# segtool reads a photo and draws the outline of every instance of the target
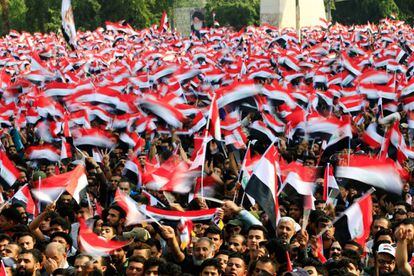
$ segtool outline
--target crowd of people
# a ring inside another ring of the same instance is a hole
[[[302,28],[300,33],[267,25],[235,31],[226,27],[203,29],[195,36],[183,37],[162,25],[136,31],[125,23],[106,23],[105,28],[77,33],[77,49],[69,49],[60,34],[20,33],[13,31],[0,39],[0,93],[1,152],[0,174],[2,201],[0,209],[0,252],[3,275],[343,275],[412,275],[414,266],[413,131],[411,98],[414,91],[414,31],[403,22],[386,19],[377,25],[347,26],[322,22],[320,27]],[[373,171],[367,176],[356,167],[351,176],[336,173],[362,156],[387,168],[386,175]],[[368,195],[370,200],[368,217],[348,215],[360,212],[358,203]],[[347,216],[347,224],[357,223],[356,234],[341,226]],[[88,183],[74,182],[74,172],[79,170]]]

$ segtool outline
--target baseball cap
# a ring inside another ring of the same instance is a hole
[[[243,222],[241,220],[237,219],[233,219],[233,220],[228,221],[227,225],[232,226],[243,226]]]
[[[384,244],[380,244],[378,248],[377,254],[384,253],[384,254],[388,254],[394,257],[395,257],[395,248],[390,244],[382,243]]]
[[[123,238],[128,239],[134,238],[135,239],[142,242],[146,242],[147,240],[151,238],[150,233],[145,229],[140,227],[136,227],[131,230],[132,231],[127,232],[123,232]]]

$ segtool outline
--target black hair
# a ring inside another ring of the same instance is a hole
[[[267,229],[261,225],[253,225],[249,227],[247,233],[248,233],[252,230],[259,230],[263,232],[265,240],[266,238],[267,240],[268,233]]]
[[[158,273],[159,275],[172,276],[181,276],[182,272],[181,266],[171,262],[161,262],[159,265],[158,269]]]
[[[64,232],[53,232],[55,233],[51,234],[50,238],[51,242],[55,237],[63,237],[61,238],[65,239],[66,243],[68,243],[70,248],[71,248],[73,244],[73,240],[71,236],[68,234]]]
[[[200,267],[200,270],[198,271],[202,272],[205,267],[212,266],[216,268],[220,274],[222,273],[221,268],[221,266],[219,260],[215,258],[210,258],[212,259],[207,259],[203,261]]]
[[[221,240],[223,240],[223,233],[221,229],[220,231],[220,228],[215,225],[211,225],[205,230],[204,235],[206,238],[207,236],[207,234],[212,234],[219,235]]]
[[[126,217],[126,213],[124,209],[123,209],[118,205],[115,204],[111,205],[108,209],[108,210],[112,209],[119,212],[119,218],[121,219]]]
[[[144,260],[146,259],[140,256],[132,256],[128,258],[128,263],[135,262],[141,263],[144,264],[146,260]]]
[[[7,208],[2,211],[1,211],[0,215],[5,217],[7,221],[12,221],[17,224],[21,223],[22,221],[21,215],[20,214],[17,209],[10,207],[12,208]]]
[[[43,259],[42,253],[38,250],[36,249],[33,249],[29,250],[22,250],[19,254],[19,255],[24,254],[30,254],[32,255],[34,260],[36,263],[40,263]]]
[[[58,225],[62,227],[65,231],[66,230],[70,231],[70,225],[63,217],[57,216],[59,217],[52,218],[50,222],[50,226],[54,225]]]
[[[144,273],[151,267],[158,266],[158,267],[163,263],[160,259],[151,257],[150,259],[149,257],[149,259],[145,261],[144,266]]]

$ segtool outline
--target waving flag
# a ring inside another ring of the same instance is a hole
[[[62,29],[64,37],[67,42],[71,47],[74,50],[76,47],[76,32],[73,13],[71,2],[70,0],[62,0],[61,17],[62,15]]]
[[[247,194],[251,196],[261,207],[268,215],[272,226],[276,229],[277,221],[279,217],[278,199],[276,194],[278,185],[277,169],[276,165],[278,153],[274,145],[271,145],[258,163],[254,170],[252,175],[246,186],[245,190]]]
[[[293,166],[289,166],[289,171],[282,185],[281,190],[288,184],[294,188],[299,194],[309,196],[313,195],[313,191],[314,185],[316,178],[316,168],[306,167],[299,163],[295,162],[294,161]]]
[[[38,200],[46,202],[55,202],[65,190],[80,204],[80,193],[88,184],[87,178],[85,173],[85,169],[82,165],[78,165],[74,170],[69,172],[49,177],[37,182],[35,188],[31,189],[33,194]]]
[[[45,144],[46,145],[32,146],[25,150],[27,151],[26,152],[28,159],[33,160],[46,159],[52,162],[56,162],[60,161],[60,154],[59,150],[51,145]]]
[[[335,236],[337,240],[341,243],[356,239],[357,242],[363,246],[368,238],[370,233],[370,229],[372,221],[372,199],[371,194],[365,195],[359,200],[353,204],[344,212],[342,217],[334,224],[336,229],[341,229],[341,231],[335,231]]]
[[[386,191],[401,194],[402,190],[402,182],[394,161],[387,159],[372,158],[365,155],[351,155],[349,161],[344,164],[339,165],[336,169],[336,177],[345,178],[362,182],[375,187],[383,189]]]
[[[139,210],[137,202],[136,202],[130,197],[122,192],[118,188],[116,191],[114,200],[126,213],[126,225],[132,225],[141,223],[145,218],[145,217]]]
[[[183,218],[192,221],[214,220],[217,209],[215,208],[200,210],[184,211],[177,211],[160,209],[152,206],[145,205],[141,205],[141,212],[144,214],[148,214],[153,217],[160,220],[180,221]]]
[[[116,250],[125,246],[130,242],[128,241],[123,242],[117,241],[107,240],[104,238],[99,236],[92,231],[92,229],[89,229],[84,220],[80,220],[79,236],[80,248],[83,252],[92,256],[105,256],[109,255],[112,251]]]
[[[223,140],[222,139],[221,134],[220,120],[219,113],[219,108],[218,110],[216,95],[214,95],[211,104],[210,112],[209,117],[210,122],[209,131],[213,138],[219,141]]]
[[[0,174],[1,182],[4,182],[11,186],[14,184],[19,177],[19,172],[14,165],[8,158],[5,152],[4,152],[0,150]]]
[[[325,169],[324,177],[323,190],[323,199],[326,203],[328,201],[328,197],[331,198],[335,198],[339,193],[339,187],[333,174],[333,170],[330,164],[328,162]]]
[[[14,195],[13,198],[18,200],[22,202],[26,205],[26,212],[35,216],[37,215],[38,211],[36,207],[35,201],[34,201],[30,192],[30,188],[28,184],[26,184],[20,188]]]
[[[108,148],[112,148],[116,145],[116,140],[114,136],[109,132],[97,128],[93,128],[91,129],[80,129],[76,132],[74,132],[74,135],[73,142],[75,146],[85,146],[85,145],[97,147]]]

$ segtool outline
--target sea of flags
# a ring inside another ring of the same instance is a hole
[[[41,142],[21,150],[33,165],[45,160],[58,165],[84,149],[94,149],[94,160],[102,160],[96,149],[112,150],[120,143],[132,151],[122,174],[143,188],[150,199],[150,204],[139,209],[132,198],[117,191],[115,199],[127,214],[128,224],[133,225],[149,217],[181,222],[183,240],[187,241],[191,220],[213,220],[216,209],[180,212],[160,209],[154,206],[159,202],[150,192],[170,192],[203,196],[217,187],[213,177],[204,174],[210,142],[214,141],[221,152],[233,151],[244,157],[239,179],[249,201],[258,203],[268,214],[274,228],[279,217],[278,196],[288,186],[304,197],[313,198],[317,173],[324,170],[324,200],[339,191],[338,178],[361,183],[398,194],[402,191],[401,173],[403,162],[414,159],[414,151],[399,130],[402,119],[397,111],[398,105],[408,114],[407,125],[413,129],[414,75],[413,35],[409,27],[392,20],[383,20],[380,26],[355,26],[352,30],[340,24],[330,25],[329,29],[319,26],[304,30],[299,38],[296,32],[269,26],[245,27],[236,33],[214,21],[215,28],[200,30],[203,39],[183,37],[169,29],[168,17],[165,11],[158,26],[137,31],[125,22],[105,22],[105,28],[76,33],[70,0],[62,2],[62,26],[66,40],[72,49],[65,48],[64,41],[48,34],[12,32],[0,39],[0,43],[10,50],[0,57],[0,89],[3,94],[0,104],[0,123],[4,129],[33,127],[34,135]],[[37,213],[35,201],[55,202],[66,191],[79,203],[88,184],[84,165],[78,165],[74,170],[37,181],[32,189],[24,185],[16,191],[15,198],[27,204],[28,213]],[[194,140],[191,159],[181,160],[177,144],[168,160],[151,159],[142,165],[136,156],[148,150],[147,139],[156,137],[160,133],[188,136]],[[300,137],[310,142],[322,140],[322,158],[311,168],[298,161],[288,163],[278,149],[281,136],[294,143]],[[4,152],[0,151],[0,180],[12,187],[20,175]],[[88,229],[81,227],[81,244],[92,252],[95,246],[101,254],[121,244],[107,244],[95,239]],[[374,155],[350,153],[351,142],[360,136],[362,145],[373,149]],[[377,117],[360,134],[358,127],[367,119],[363,115],[372,105],[377,105]],[[352,236],[368,224],[355,206],[348,215],[364,223],[349,229]],[[327,163],[327,158],[344,150],[348,151],[337,165]],[[262,155],[251,149],[253,143],[267,147]],[[370,204],[361,200],[358,204]]]

